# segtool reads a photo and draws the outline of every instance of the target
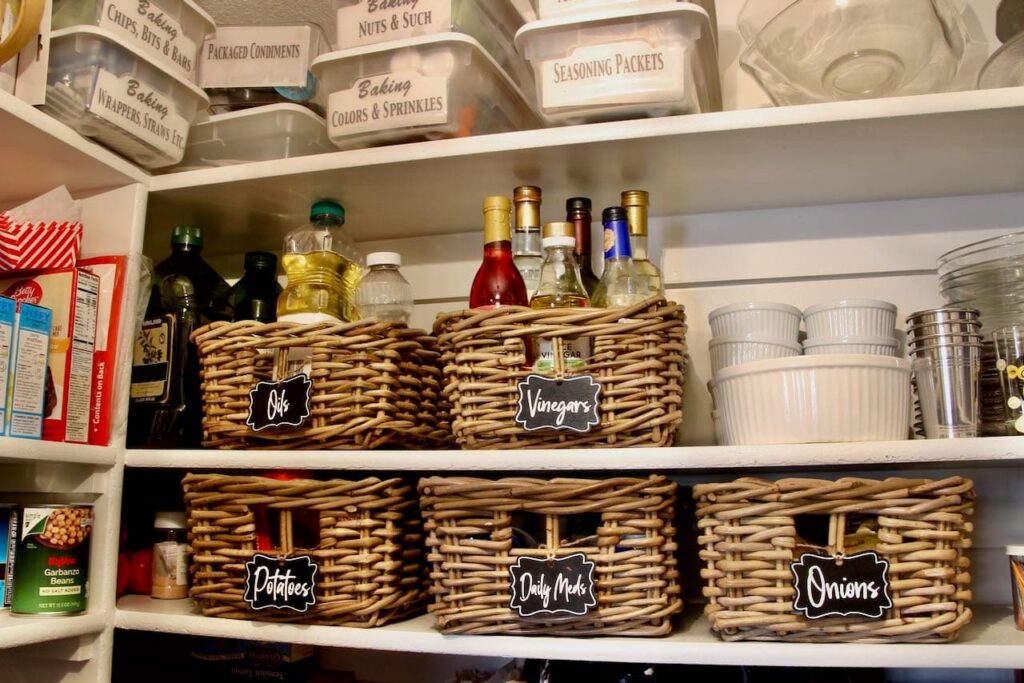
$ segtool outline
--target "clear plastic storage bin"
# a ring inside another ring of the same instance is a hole
[[[67,0],[55,0],[53,8],[53,28],[62,29],[83,25],[93,25],[108,31],[119,39],[140,49],[162,67],[184,76],[194,83],[197,82],[199,55],[205,38],[214,32],[216,27],[213,19],[192,0]]]
[[[721,110],[716,44],[708,13],[696,4],[684,2],[636,9],[600,12],[558,19],[546,19],[527,24],[516,34],[516,45],[534,68],[539,108],[547,124],[573,124],[594,121],[661,116]]]
[[[532,72],[516,52],[514,45],[515,32],[523,25],[523,18],[510,0],[418,0],[414,2],[379,0],[333,0],[337,16],[337,45],[339,49],[362,47],[393,40],[412,38],[448,32],[464,33],[475,39],[523,89],[532,89]]]
[[[334,144],[343,149],[391,143],[458,137],[538,128],[539,123],[521,91],[473,38],[460,33],[446,33],[433,36],[395,41],[387,44],[331,53],[316,60],[312,68],[328,96],[328,132]]]
[[[661,5],[673,0],[530,0],[534,10],[539,19],[545,19],[576,15],[598,11],[624,9],[628,8],[633,9]]]
[[[190,126],[200,111],[208,106],[209,100],[203,91],[181,76],[165,71],[137,48],[98,28],[84,26],[52,33],[46,101],[43,110],[88,137],[93,138],[148,169],[177,164],[183,155]]]
[[[328,136],[325,120],[304,106],[293,104],[277,104],[217,115],[192,127],[182,163],[172,170],[179,171],[210,167],[226,166],[240,163],[290,158],[337,151]]]

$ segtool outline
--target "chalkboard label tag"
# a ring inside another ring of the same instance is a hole
[[[873,551],[842,558],[841,563],[838,557],[804,554],[791,566],[796,594],[793,605],[795,611],[800,612],[808,619],[818,619],[831,616],[860,616],[872,619],[881,618],[886,610],[892,607],[889,583],[887,577],[889,563]]]
[[[295,611],[303,614],[316,603],[315,588],[315,576],[318,568],[309,555],[303,555],[286,558],[277,558],[263,554],[256,554],[245,564],[244,591],[243,598],[253,610],[274,609]]]
[[[288,426],[297,427],[302,425],[310,415],[311,380],[307,374],[301,373],[279,382],[259,382],[255,388],[250,391],[250,404],[246,423],[255,433],[270,428]]]
[[[567,430],[585,433],[601,422],[598,414],[600,386],[591,375],[583,375],[557,380],[553,378],[532,374],[518,384],[518,407],[515,420],[526,431],[535,431],[544,429]]]
[[[588,561],[582,552],[565,557],[546,559],[519,557],[517,563],[509,567],[509,577],[511,592],[510,607],[522,618],[538,615],[564,615],[580,617],[586,615],[597,603],[594,591],[594,562]]]

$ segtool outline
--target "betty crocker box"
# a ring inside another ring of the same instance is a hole
[[[95,339],[100,278],[94,274],[74,267],[21,276],[0,281],[0,295],[44,307],[53,311],[44,404],[43,440],[89,443],[89,408],[92,396],[93,356]]]
[[[89,411],[89,444],[106,446],[110,442],[113,405],[116,394],[118,342],[124,296],[128,257],[120,255],[83,259],[78,262],[80,267],[98,276],[100,280],[93,373],[92,392]]]

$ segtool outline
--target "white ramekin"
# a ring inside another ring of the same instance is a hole
[[[904,359],[846,354],[840,355],[794,357],[760,361],[724,369],[711,383],[714,404],[718,414],[718,434],[721,445],[743,445],[900,440],[908,438],[910,422],[911,363]]]
[[[802,349],[800,344],[786,339],[770,338],[758,338],[751,335],[740,336],[715,337],[710,340],[709,347],[713,374],[725,368],[753,361],[801,355]]]
[[[797,341],[801,319],[801,311],[795,307],[786,304],[766,302],[744,302],[715,308],[708,317],[713,337],[727,337],[743,335],[751,335],[762,338],[771,338]]]
[[[895,357],[899,356],[900,341],[892,337],[821,337],[803,341],[804,355],[843,354],[860,354]]]
[[[895,305],[884,301],[865,299],[846,299],[811,306],[803,312],[808,340],[824,337],[886,337],[891,335],[896,323],[897,309]]]

